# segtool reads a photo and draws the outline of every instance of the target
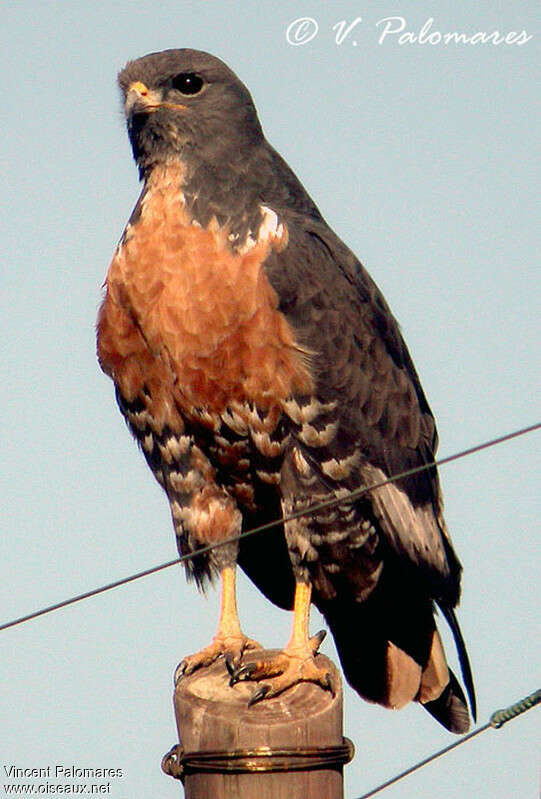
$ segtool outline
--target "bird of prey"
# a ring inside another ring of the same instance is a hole
[[[321,610],[333,634],[346,679],[363,698],[396,709],[416,700],[452,732],[464,732],[469,726],[468,702],[448,665],[434,618],[436,604],[452,628],[473,716],[475,701],[471,671],[454,610],[459,599],[461,569],[443,518],[440,488],[434,461],[437,444],[435,422],[399,327],[375,282],[329,226],[291,169],[265,139],[250,92],[222,60],[191,48],[150,54],[128,63],[119,76],[129,136],[143,188],[109,267],[97,327],[99,363],[115,384],[117,402],[154,475],[167,495],[181,555],[194,554],[185,565],[200,587],[211,577],[221,577],[222,603],[217,633],[210,645],[180,662],[178,678],[223,656],[233,682],[255,680],[253,702],[269,698],[304,680],[332,690],[331,678],[315,657],[323,635],[308,636],[310,603]],[[291,639],[275,658],[243,664],[243,651],[259,646],[242,632],[237,611],[234,581],[237,563],[272,603],[294,612]],[[330,498],[336,504],[294,518],[260,534],[236,541],[243,530],[292,515]],[[427,464],[428,469],[385,483],[388,478]],[[367,488],[354,502],[347,499],[350,490]],[[229,542],[198,555],[199,548]]]

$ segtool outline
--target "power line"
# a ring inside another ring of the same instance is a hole
[[[201,548],[193,552],[109,583],[30,613],[0,625],[0,631],[13,627],[91,597],[158,572],[185,561],[209,552],[214,549],[279,526],[285,523],[339,504],[355,501],[367,493],[399,480],[432,468],[438,467],[535,431],[541,428],[540,422],[487,441],[438,460],[418,466],[390,477],[378,483],[356,489],[346,495],[326,500],[277,520],[260,525],[239,535]]]
[[[356,799],[368,799],[387,788],[431,762],[446,754],[452,750],[476,737],[490,728],[497,729],[501,728],[505,723],[530,709],[541,702],[541,688],[518,702],[506,708],[494,712],[487,723],[472,732],[467,734],[451,744],[436,752],[359,797]]]

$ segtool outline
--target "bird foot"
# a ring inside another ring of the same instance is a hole
[[[334,697],[336,690],[329,671],[317,664],[315,657],[325,635],[323,630],[302,644],[288,644],[286,648],[272,657],[260,660],[240,666],[230,671],[231,676],[230,685],[234,685],[241,681],[258,681],[269,677],[269,682],[262,683],[249,700],[250,706],[264,699],[274,697],[301,682],[313,682],[330,691]]]
[[[183,658],[176,668],[174,676],[175,687],[182,678],[202,667],[209,666],[220,657],[224,657],[230,675],[239,668],[244,651],[262,649],[261,644],[241,634],[237,635],[227,635],[217,634],[209,645],[198,652]]]

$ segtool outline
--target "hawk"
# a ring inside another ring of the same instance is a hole
[[[251,702],[272,697],[303,680],[333,690],[330,678],[315,657],[323,635],[308,636],[311,602],[322,612],[333,634],[346,679],[363,698],[396,709],[416,700],[452,732],[468,730],[469,716],[465,695],[448,665],[434,619],[437,604],[453,631],[473,717],[476,699],[466,649],[453,611],[459,600],[461,569],[443,518],[440,488],[434,463],[437,441],[435,422],[407,348],[388,305],[368,273],[328,225],[289,166],[266,141],[249,90],[222,61],[202,51],[180,49],[151,54],[128,63],[119,76],[129,136],[143,188],[109,267],[97,327],[99,363],[115,384],[117,402],[154,475],[168,497],[180,554],[193,554],[185,566],[199,586],[219,574],[223,599],[217,633],[210,645],[180,662],[177,679],[224,656],[233,684],[240,679],[258,681]],[[272,603],[294,612],[292,635],[284,649],[273,659],[242,665],[243,652],[259,645],[243,634],[236,609],[235,577],[237,563]],[[300,512],[330,497],[336,504],[295,518],[256,536],[236,540],[243,530]],[[421,466],[427,470],[381,485],[387,478]],[[352,502],[348,492],[363,486],[368,490]],[[198,549],[223,542],[227,543],[197,555]]]

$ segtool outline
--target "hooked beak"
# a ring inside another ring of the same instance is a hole
[[[129,87],[126,95],[125,106],[125,112],[128,117],[136,113],[151,113],[156,111],[160,108],[166,108],[178,110],[185,110],[187,106],[163,101],[161,97],[161,93],[157,90],[151,90],[143,83],[139,81],[135,81]]]

